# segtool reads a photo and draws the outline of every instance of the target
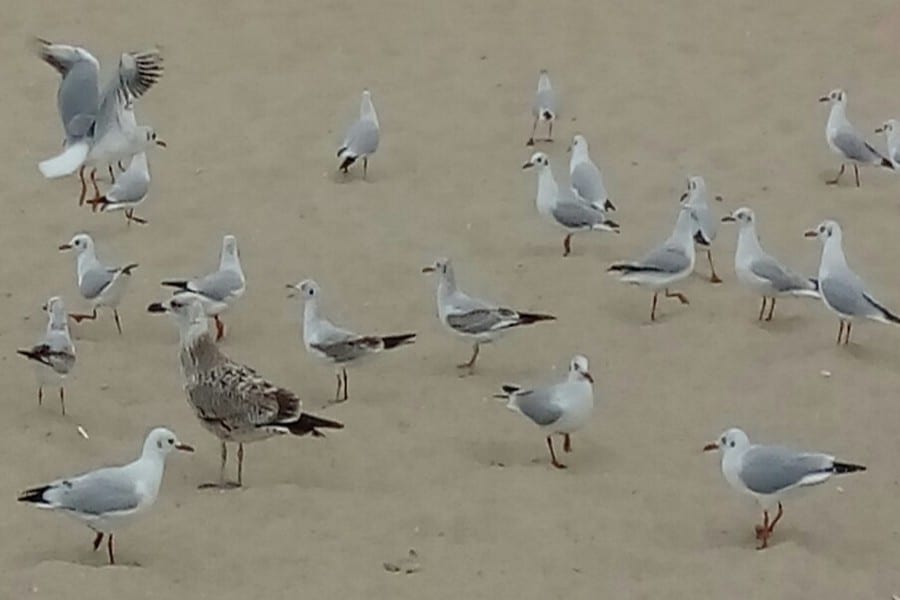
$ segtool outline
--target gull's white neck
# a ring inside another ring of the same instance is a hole
[[[47,330],[48,333],[54,331],[60,331],[65,332],[68,336],[68,323],[67,316],[64,310],[57,305],[51,309],[48,321]]]
[[[312,335],[313,328],[315,328],[319,319],[319,302],[317,298],[309,298],[304,302],[303,319],[303,335],[304,343],[308,345]]]
[[[238,257],[236,249],[231,250],[223,249],[220,260],[219,270],[233,270],[242,273],[242,270],[239,257]]]
[[[831,107],[827,124],[827,131],[833,133],[837,131],[847,124],[848,122],[846,115],[846,107],[844,102],[834,102]]]
[[[550,79],[547,73],[540,74],[537,90],[540,92],[546,91],[552,89]]]
[[[747,448],[741,447],[736,447],[732,448],[728,447],[722,452],[721,463],[721,469],[724,477],[733,488],[740,491],[746,491],[744,486],[739,477],[743,456]]]
[[[558,186],[552,173],[551,166],[540,166],[538,176],[538,188],[536,200],[536,205],[539,213],[545,216],[550,216],[551,212],[555,205],[558,193]]]
[[[451,267],[448,266],[440,276],[437,288],[437,292],[439,312],[442,314],[444,304],[444,300],[453,295],[457,290],[454,272]]]
[[[735,259],[736,265],[747,263],[764,253],[760,245],[754,223],[750,222],[748,223],[742,223],[739,229]]]
[[[371,120],[378,128],[379,124],[377,114],[369,94],[364,94],[361,101],[360,112],[360,120]]]
[[[848,267],[842,247],[842,242],[841,235],[837,233],[833,233],[830,237],[826,239],[823,248],[819,272],[820,279],[824,278],[836,269],[847,269]]]
[[[590,162],[589,150],[586,145],[579,144],[572,147],[572,154],[570,160],[570,172],[578,165],[586,162]]]
[[[77,256],[77,274],[79,283],[81,282],[85,273],[98,265],[98,262],[93,245],[89,245]]]
[[[138,490],[142,498],[155,498],[160,488],[165,466],[165,455],[155,446],[155,442],[151,440],[146,440],[141,456],[124,468],[138,475],[137,480],[139,485],[147,486]]]

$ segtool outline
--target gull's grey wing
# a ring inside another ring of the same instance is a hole
[[[374,336],[364,336],[340,341],[325,341],[310,344],[310,346],[323,353],[330,359],[338,363],[351,361],[371,352],[379,350],[382,346],[382,342],[381,338]]]
[[[348,129],[339,152],[347,151],[355,157],[370,155],[376,151],[379,143],[380,136],[378,127],[371,119],[359,119]]]
[[[553,387],[540,388],[515,393],[516,400],[516,404],[521,412],[535,423],[541,426],[546,426],[551,425],[560,419],[563,413],[562,409],[558,405],[553,402]]]
[[[52,369],[59,375],[67,375],[74,366],[76,358],[71,343],[62,332],[54,332],[63,340],[51,335],[45,336],[45,341],[32,347],[28,350],[19,350],[18,353],[31,360],[35,361]]]
[[[141,500],[133,481],[122,474],[119,468],[110,468],[87,473],[78,477],[55,482],[52,488],[43,494],[45,499],[63,509],[85,514],[101,516],[107,513],[135,509]]]
[[[94,138],[99,141],[113,123],[120,123],[128,117],[122,114],[130,109],[134,101],[146,93],[163,75],[162,57],[157,49],[142,52],[122,54],[116,74],[103,90],[99,104],[99,110]]]
[[[806,477],[831,472],[833,468],[833,459],[826,454],[797,452],[787,448],[775,446],[753,446],[745,452],[739,473],[740,478],[750,491],[760,494],[772,494],[797,485]]]
[[[850,316],[864,317],[882,313],[867,297],[865,289],[856,277],[840,277],[830,276],[819,280],[820,291],[827,302],[834,310],[842,314]]]
[[[715,240],[718,228],[719,220],[714,214],[708,203],[705,202],[701,205],[695,207],[695,213],[697,216],[697,223],[695,235],[695,241],[700,244],[708,246]]]
[[[82,295],[86,299],[91,300],[99,296],[106,287],[110,285],[118,271],[117,269],[108,269],[99,264],[95,267],[85,272],[79,284],[79,289]]]
[[[579,163],[571,173],[570,178],[571,186],[578,195],[584,200],[590,203],[603,202],[608,199],[608,195],[603,183],[601,174],[599,170],[593,163],[588,161]]]
[[[540,116],[543,112],[549,111],[554,117],[558,114],[558,99],[555,91],[551,88],[536,92],[532,109],[533,115],[536,117]]]
[[[606,220],[603,212],[595,207],[586,203],[580,202],[567,202],[563,201],[558,203],[552,208],[551,212],[556,221],[568,228],[573,229],[588,228],[602,223]]]
[[[448,314],[446,318],[447,324],[453,329],[466,334],[478,334],[506,327],[517,322],[519,318],[518,313],[510,309],[502,308],[478,308],[470,311]]]
[[[97,60],[84,50],[66,45],[53,44],[45,40],[37,39],[37,50],[40,58],[55,69],[62,77],[57,96],[58,110],[65,130],[67,143],[74,143],[92,134],[100,103]]]
[[[791,271],[779,263],[773,258],[769,256],[762,256],[752,261],[750,265],[750,271],[756,276],[766,280],[779,292],[787,292],[795,290],[812,289],[810,280]]]
[[[690,261],[688,257],[681,248],[668,245],[664,245],[651,252],[636,264],[641,270],[665,273],[678,273],[690,267]]]
[[[238,290],[245,284],[238,273],[230,269],[226,269],[209,274],[201,278],[189,282],[188,286],[188,290],[205,296],[213,300],[221,302],[225,300],[234,292]]]
[[[849,159],[862,163],[881,163],[882,157],[879,152],[872,146],[856,131],[851,129],[839,131],[834,137],[833,140],[834,145]]]

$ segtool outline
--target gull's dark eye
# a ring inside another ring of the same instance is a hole
[[[735,448],[735,442],[733,441],[731,442],[730,442],[729,446],[733,448],[734,446]]]

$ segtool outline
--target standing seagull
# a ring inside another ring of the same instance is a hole
[[[136,460],[123,466],[102,468],[73,477],[59,480],[24,491],[18,497],[19,502],[28,502],[40,508],[60,511],[80,521],[96,532],[93,544],[94,551],[98,549],[104,538],[104,533],[108,535],[107,550],[110,564],[115,564],[113,545],[113,534],[151,507],[156,501],[164,472],[166,457],[174,449],[193,453],[193,448],[180,442],[172,431],[164,428],[156,428],[146,437],[140,457]]]
[[[48,314],[48,322],[45,334],[39,343],[27,350],[18,350],[17,353],[35,362],[38,385],[38,404],[42,403],[44,387],[55,386],[59,388],[59,396],[62,414],[66,415],[65,404],[64,382],[67,376],[73,369],[76,361],[75,348],[69,333],[66,312],[61,298],[54,296],[49,299],[43,308]]]
[[[571,186],[578,196],[600,209],[607,211],[615,211],[616,207],[609,198],[603,180],[601,172],[591,159],[586,138],[582,135],[575,134],[570,150],[571,154],[569,167]]]
[[[57,156],[40,163],[39,167],[44,177],[53,178],[68,175],[78,170],[82,186],[79,204],[83,203],[86,192],[84,169],[90,153],[94,155],[91,162],[124,160],[153,144],[163,145],[150,127],[138,127],[123,113],[131,109],[132,102],[142,96],[158,81],[162,74],[162,57],[157,49],[121,55],[117,72],[101,91],[99,81],[99,61],[84,48],[54,43],[37,38],[36,43],[38,56],[59,72],[62,77],[57,96],[58,109],[65,132],[65,150]]]
[[[798,452],[785,447],[751,444],[747,435],[741,429],[733,428],[722,433],[718,441],[705,445],[704,451],[721,450],[721,470],[728,483],[737,491],[754,497],[763,510],[763,523],[755,528],[757,538],[760,542],[759,551],[766,548],[775,526],[783,514],[782,499],[785,495],[798,489],[823,483],[834,475],[867,470],[865,466],[836,461],[834,456],[816,452]],[[774,519],[769,521],[769,512],[777,506],[778,511]]]
[[[860,187],[859,171],[858,166],[863,165],[880,166],[894,170],[894,166],[891,161],[884,157],[871,145],[864,138],[855,127],[851,124],[846,115],[847,93],[840,89],[835,89],[819,99],[820,102],[827,102],[831,104],[830,111],[826,126],[826,140],[829,146],[842,160],[840,170],[837,176],[832,180],[826,181],[830,185],[837,185],[845,170],[847,161],[853,164],[855,174],[856,186]]]
[[[874,131],[877,133],[883,133],[886,139],[888,158],[892,161],[895,170],[900,169],[900,121],[894,119],[890,119]]]
[[[83,298],[92,304],[92,314],[81,314],[69,313],[70,317],[78,324],[83,320],[96,320],[98,306],[112,309],[118,333],[123,334],[117,309],[126,288],[132,272],[139,265],[134,263],[121,267],[108,267],[99,262],[96,256],[93,239],[87,234],[82,233],[74,236],[68,243],[59,246],[60,251],[74,250],[77,255],[76,271],[79,290]]]
[[[522,312],[492,304],[480,299],[474,298],[457,288],[454,272],[449,259],[438,259],[435,263],[422,269],[424,273],[438,273],[437,296],[438,315],[441,322],[452,332],[464,338],[473,340],[473,354],[468,362],[458,365],[458,368],[472,372],[482,344],[493,342],[501,337],[509,329],[542,321],[555,320],[554,316],[543,314]]]
[[[733,214],[722,218],[723,222],[738,222],[739,230],[735,256],[735,271],[738,281],[750,290],[762,297],[762,304],[759,314],[758,320],[763,320],[767,302],[772,300],[765,321],[772,321],[776,297],[797,296],[820,298],[817,280],[805,277],[793,272],[763,250],[760,244],[755,225],[756,219],[754,212],[750,208],[743,207],[736,210]]]
[[[838,315],[840,325],[837,341],[839,345],[846,326],[846,334],[843,341],[845,345],[849,343],[853,319],[863,318],[885,323],[900,324],[900,317],[883,306],[868,292],[864,283],[848,266],[842,246],[842,231],[838,223],[832,220],[825,220],[814,229],[806,231],[804,235],[809,238],[817,238],[822,242],[823,247],[818,275],[819,288],[823,302],[830,310]]]
[[[193,292],[201,302],[207,316],[214,318],[217,332],[216,341],[220,340],[225,334],[225,327],[219,316],[224,312],[239,298],[243,295],[246,289],[246,280],[241,266],[239,252],[235,236],[229,234],[223,237],[218,270],[202,277],[188,280],[184,279],[162,281],[162,285],[176,288],[182,291]]]
[[[693,208],[682,204],[673,232],[663,244],[652,251],[639,261],[616,263],[609,267],[608,272],[620,274],[620,281],[650,288],[654,292],[651,310],[651,321],[656,321],[656,310],[659,291],[665,290],[665,298],[676,298],[684,305],[689,304],[689,300],[682,292],[670,291],[669,287],[688,277],[694,269],[696,254],[692,237],[698,225],[696,215]]]
[[[379,144],[380,134],[379,123],[369,90],[365,89],[362,93],[359,118],[349,128],[340,147],[337,152],[337,157],[342,161],[338,168],[346,174],[353,163],[361,157],[363,161],[363,179],[366,178],[367,171],[368,157],[376,152]]]
[[[542,152],[535,152],[530,160],[523,165],[523,169],[536,168],[538,173],[538,186],[536,198],[536,206],[541,215],[565,229],[567,233],[563,243],[564,250],[563,257],[568,256],[571,252],[571,238],[577,231],[610,231],[618,233],[619,225],[607,217],[603,208],[589,203],[580,197],[570,188],[562,187],[558,185],[552,173],[548,156]]]
[[[539,426],[546,435],[546,441],[551,457],[551,464],[559,470],[567,467],[557,460],[552,441],[552,434],[558,434],[564,437],[563,450],[568,453],[572,451],[570,435],[584,426],[590,418],[594,407],[593,385],[594,380],[590,373],[587,357],[576,355],[571,360],[567,379],[563,382],[540,388],[526,389],[513,385],[502,385],[503,393],[494,395],[507,400],[507,408],[523,415]]]
[[[711,272],[710,283],[721,283],[721,280],[716,273],[711,252],[711,246],[716,237],[719,222],[709,204],[706,183],[703,177],[697,176],[690,176],[687,180],[687,189],[681,197],[681,202],[694,209],[697,219],[697,223],[694,235],[695,243],[706,251]],[[716,196],[717,202],[722,200],[720,196]]]
[[[308,353],[337,365],[337,386],[335,402],[345,401],[349,398],[347,367],[350,363],[367,356],[415,342],[416,333],[407,333],[387,336],[363,335],[337,327],[321,314],[320,309],[321,288],[315,281],[308,279],[296,284],[288,284],[287,287],[300,293],[290,292],[289,297],[302,296],[304,301],[303,322],[303,342]]]
[[[171,313],[179,329],[180,339],[180,362],[188,401],[203,426],[221,440],[221,461],[219,482],[199,485],[200,489],[212,487],[224,489],[242,487],[243,444],[282,434],[325,436],[318,430],[326,428],[341,429],[343,424],[303,412],[301,400],[292,392],[277,386],[249,367],[232,360],[220,352],[208,331],[208,322],[201,302],[188,295],[177,295],[161,303],[153,303],[148,308],[149,313]],[[227,450],[226,443],[238,443],[237,482],[226,482],[225,473]]]
[[[552,87],[548,73],[546,69],[542,69],[539,74],[539,79],[532,107],[532,113],[534,117],[533,129],[531,135],[526,144],[528,146],[533,146],[535,143],[535,133],[539,122],[543,121],[548,123],[548,137],[541,141],[553,142],[552,135],[553,123],[559,115],[559,104],[557,96]]]
[[[101,212],[124,210],[126,222],[129,226],[132,221],[141,224],[147,224],[147,220],[134,215],[135,208],[143,202],[149,192],[150,184],[150,176],[146,153],[142,151],[133,157],[129,166],[118,178],[106,194],[87,202],[99,208]]]

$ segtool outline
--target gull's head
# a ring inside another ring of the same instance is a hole
[[[167,143],[158,138],[157,134],[153,128],[148,126],[139,126],[137,129],[137,134],[144,147],[149,147],[155,145],[162,147],[167,147]]]
[[[837,88],[832,90],[826,95],[819,98],[819,102],[826,102],[830,104],[838,103],[839,104],[846,104],[847,98],[846,92],[839,88]]]
[[[228,234],[223,237],[222,244],[222,250],[223,254],[237,257],[239,255],[236,237],[234,235]]]
[[[742,207],[736,210],[730,215],[721,218],[722,222],[735,222],[741,225],[747,225],[755,223],[755,214],[750,208]]]
[[[823,243],[832,238],[840,240],[842,232],[839,224],[833,220],[825,220],[819,224],[815,229],[807,230],[803,235],[808,238],[817,238]]]
[[[202,326],[204,331],[208,323],[200,296],[193,292],[178,292],[167,300],[150,304],[146,311],[157,314],[167,314],[171,315],[181,330],[186,330],[196,326]]]
[[[528,169],[533,167],[537,167],[540,169],[548,167],[550,163],[548,155],[542,152],[535,152],[527,162],[523,164],[522,169]]]
[[[164,427],[160,427],[152,430],[148,435],[145,441],[143,449],[144,453],[152,453],[158,455],[165,456],[174,450],[193,452],[194,448],[179,441],[176,435],[170,430]]]
[[[444,277],[451,269],[451,263],[449,258],[439,258],[432,264],[427,266],[422,269],[422,273],[437,273]]]
[[[94,245],[92,238],[87,233],[79,233],[72,237],[72,238],[68,243],[60,245],[58,248],[61,252],[69,251],[73,251],[79,254],[89,249],[92,249]]]
[[[576,355],[570,360],[569,371],[569,376],[570,380],[579,381],[587,381],[593,384],[594,380],[589,370],[589,363],[587,358],[582,355]]]
[[[295,284],[288,284],[287,287],[291,290],[288,295],[289,298],[294,298],[299,297],[306,301],[312,300],[320,295],[320,287],[318,283],[311,279],[307,279]]]
[[[737,428],[731,428],[722,433],[717,441],[709,443],[703,447],[703,451],[711,451],[718,450],[724,453],[736,450],[742,450],[750,444],[749,439],[745,432]]]
[[[575,134],[572,141],[571,145],[568,149],[569,152],[575,153],[580,151],[585,153],[588,152],[588,144],[586,139],[583,135],[579,134]]]
[[[885,122],[879,127],[875,131],[875,133],[883,133],[887,135],[900,130],[900,123],[895,119],[890,119]]]

